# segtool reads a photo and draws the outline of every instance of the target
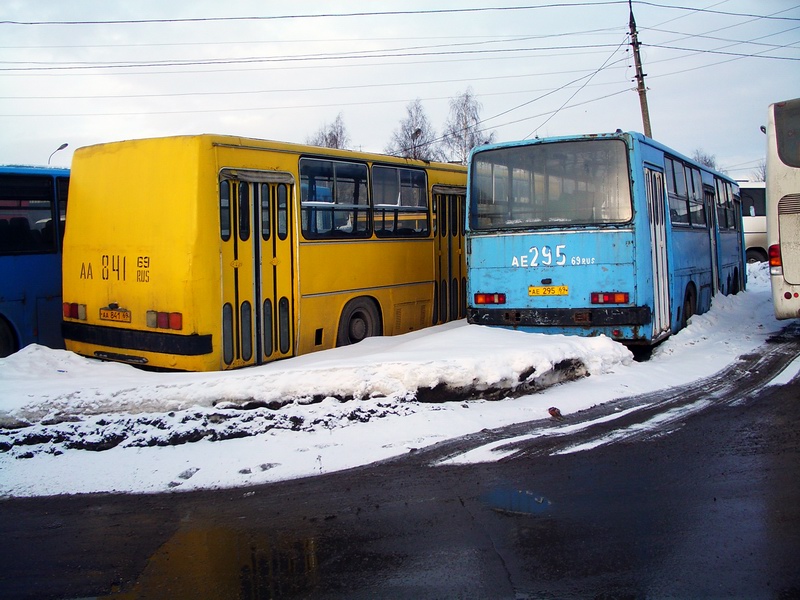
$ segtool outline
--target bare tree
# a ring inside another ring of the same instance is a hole
[[[751,173],[751,178],[753,181],[762,182],[766,181],[766,161],[762,159]]]
[[[477,100],[471,88],[469,86],[464,93],[450,101],[450,115],[445,125],[445,129],[442,143],[450,160],[463,164],[467,163],[469,152],[475,147],[482,144],[494,142],[495,132],[485,132],[480,127],[481,123],[480,114],[482,106]]]
[[[392,133],[391,140],[384,149],[387,154],[420,160],[431,161],[440,159],[441,155],[436,144],[436,134],[426,115],[419,98],[412,102],[406,107],[407,115],[400,123],[399,128]]]
[[[314,135],[307,138],[307,144],[331,148],[345,149],[349,146],[350,139],[343,121],[342,113],[340,112],[332,124],[325,123]]]
[[[715,155],[710,154],[701,149],[696,149],[692,156],[693,159],[703,165],[715,170],[721,171],[722,170],[718,167]]]

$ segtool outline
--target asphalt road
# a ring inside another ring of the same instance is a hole
[[[383,463],[336,474],[246,489],[144,496],[108,495],[7,500],[0,502],[0,598],[416,598],[773,598],[800,598],[800,377],[782,385],[763,385],[800,354],[798,329],[793,329],[716,376],[687,387],[604,405],[562,421],[525,423],[448,442]],[[486,464],[437,466],[442,460],[487,443],[504,445],[505,458]],[[552,435],[524,438],[526,432],[552,427]],[[578,444],[586,444],[589,450],[568,452]]]

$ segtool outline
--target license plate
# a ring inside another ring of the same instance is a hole
[[[131,323],[131,312],[127,310],[117,310],[101,308],[100,311],[99,318],[102,320],[118,322]]]
[[[564,285],[559,286],[529,286],[528,292],[529,296],[564,296],[569,294],[568,290],[568,286]]]

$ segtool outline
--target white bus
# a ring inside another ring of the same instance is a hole
[[[764,262],[768,260],[766,224],[766,182],[738,181],[739,186],[743,219],[743,225],[746,253],[746,259],[748,263]]]
[[[800,98],[771,104],[768,113],[767,136],[766,180],[767,200],[767,235],[772,294],[776,319],[800,318]]]

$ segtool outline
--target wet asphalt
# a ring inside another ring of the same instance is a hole
[[[764,383],[800,353],[797,335],[769,345],[724,373],[683,390],[664,391],[661,406],[571,438],[557,436],[513,443],[504,459],[492,463],[433,467],[442,459],[468,449],[538,428],[564,426],[556,421],[525,424],[457,440],[376,465],[318,477],[244,489],[139,496],[107,495],[4,500],[0,504],[0,598],[417,598],[775,598],[800,598],[800,380],[764,387]],[[600,414],[633,406],[638,399],[628,399],[573,418],[591,421]],[[678,415],[655,430],[642,425],[671,411]],[[563,453],[575,443],[592,441],[591,450]]]

